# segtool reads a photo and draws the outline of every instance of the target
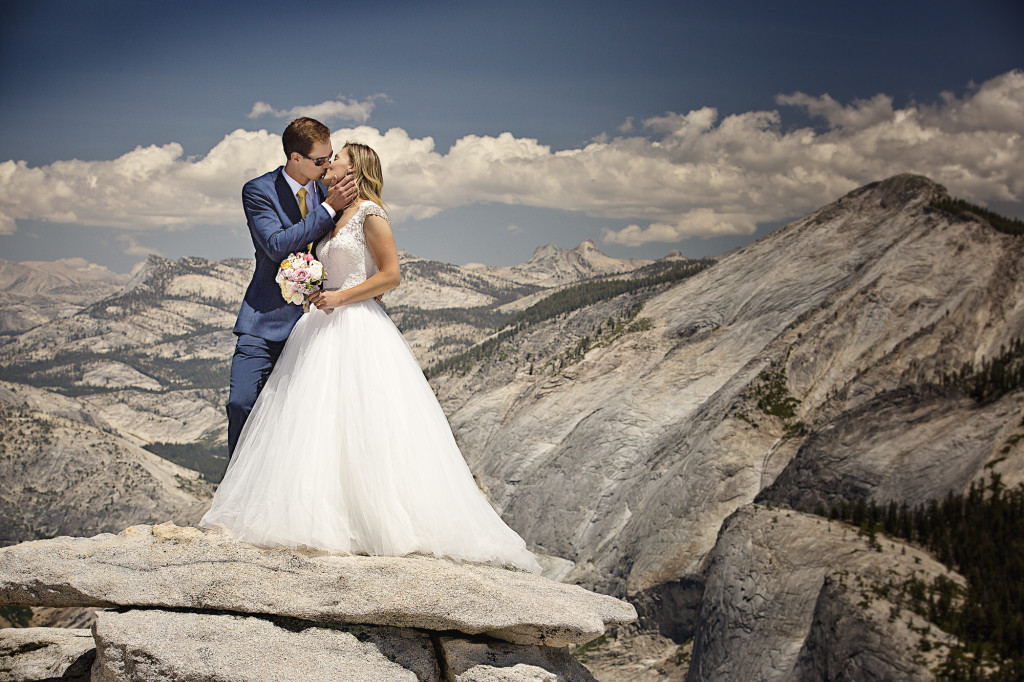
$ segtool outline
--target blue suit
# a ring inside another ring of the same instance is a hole
[[[317,207],[302,219],[297,199],[284,177],[283,166],[246,183],[242,192],[243,206],[255,251],[255,271],[247,289],[233,330],[237,337],[235,352],[232,360],[229,398],[227,406],[229,455],[233,452],[242,428],[292,329],[302,314],[301,306],[285,303],[275,278],[281,262],[288,254],[303,251],[334,229],[335,223],[328,211],[321,205],[323,198],[321,188],[316,184]]]
[[[302,313],[301,306],[286,303],[275,280],[281,261],[291,253],[304,251],[311,242],[316,242],[335,227],[333,219],[321,203],[324,197],[317,183],[317,207],[302,220],[296,198],[284,177],[283,166],[250,181],[243,187],[242,201],[255,252],[255,271],[247,289],[233,330],[235,334],[245,334],[273,341],[285,341]]]

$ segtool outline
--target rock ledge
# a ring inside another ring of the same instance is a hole
[[[133,526],[116,535],[104,534],[89,538],[64,537],[23,543],[0,551],[0,603],[39,606],[138,607],[217,610],[237,613],[282,615],[322,625],[366,624],[483,634],[519,644],[539,644],[558,647],[573,643],[584,643],[604,633],[607,625],[631,622],[637,617],[634,607],[622,601],[526,573],[483,565],[465,564],[429,557],[368,557],[261,548],[236,541],[223,532],[162,524]]]

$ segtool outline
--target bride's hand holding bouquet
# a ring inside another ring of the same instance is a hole
[[[303,305],[304,312],[308,312],[308,304],[311,294],[318,292],[325,279],[325,273],[322,263],[314,258],[310,252],[309,253],[291,254],[283,260],[275,279],[281,288],[281,295],[288,304]]]

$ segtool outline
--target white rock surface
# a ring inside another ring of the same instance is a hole
[[[226,386],[224,391],[190,389],[166,391],[159,393],[129,390],[106,392],[83,396],[79,400],[90,412],[135,442],[145,444],[154,442],[191,443],[199,440],[205,435],[218,433],[226,430],[226,420],[223,405],[227,399]],[[224,453],[226,458],[227,447],[225,442]]]
[[[814,510],[853,499],[870,499],[883,504],[892,501],[913,507],[944,496],[949,490],[964,490],[978,477],[986,477],[994,470],[1004,476],[1003,482],[1011,487],[1022,481],[1024,449],[1009,444],[1021,438],[1024,401],[1018,392],[981,406],[972,399],[938,390],[924,391],[907,390],[884,393],[833,421],[828,428],[809,437],[785,471],[756,499],[761,502]]]
[[[93,628],[96,645],[96,658],[92,673],[93,682],[148,682],[152,680],[188,680],[192,682],[262,682],[266,680],[304,682],[315,680],[403,682],[437,682],[440,677],[430,637],[411,630],[392,628],[351,628],[333,629],[296,625],[286,627],[263,618],[241,616],[180,613],[157,610],[134,610],[123,613],[101,612]]]
[[[72,629],[31,627],[0,629],[0,682],[30,682],[60,679],[81,682],[89,682],[95,646],[91,632],[86,629]]]
[[[101,362],[93,365],[83,373],[82,378],[77,384],[85,386],[108,388],[119,388],[130,387],[153,391],[159,391],[162,387],[160,382],[146,375],[123,363],[117,362]]]
[[[481,633],[516,643],[555,646],[585,642],[602,634],[608,625],[635,621],[636,609],[624,602],[527,573],[426,557],[364,557],[261,548],[235,541],[223,532],[167,525],[135,526],[117,535],[101,535],[91,538],[58,538],[24,543],[0,550],[0,603],[49,606],[140,606],[215,609],[243,613],[284,615],[316,623],[335,625],[355,623]]]

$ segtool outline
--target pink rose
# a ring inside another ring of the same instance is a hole
[[[310,253],[306,253],[302,255],[304,256],[303,257],[306,262],[310,262],[314,260],[314,256]]]
[[[298,283],[305,283],[310,281],[311,275],[309,271],[305,269],[297,269],[292,276],[292,280]]]

